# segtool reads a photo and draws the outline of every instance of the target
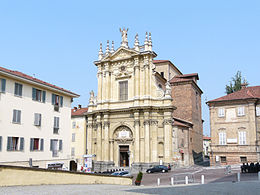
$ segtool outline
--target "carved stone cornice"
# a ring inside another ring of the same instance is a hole
[[[172,125],[173,124],[173,120],[171,119],[164,119],[163,124],[164,125]]]

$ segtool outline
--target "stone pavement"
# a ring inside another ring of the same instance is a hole
[[[153,187],[149,186],[130,186],[108,185],[53,185],[31,186],[3,187],[0,188],[0,194],[3,195],[25,195],[35,195],[33,194],[42,195],[72,195],[84,195],[88,194],[95,195],[103,194],[107,195],[114,194],[119,195],[124,194],[128,195],[133,194],[143,194],[141,195],[149,194],[178,195],[197,195],[195,194],[204,195],[251,195],[255,195],[260,194],[260,182],[256,181],[249,181],[245,182],[238,182],[213,183],[201,185],[180,185],[176,187],[168,186]]]

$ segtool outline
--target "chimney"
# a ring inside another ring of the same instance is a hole
[[[79,104],[78,107],[80,110],[82,106]]]
[[[241,89],[245,89],[247,86],[247,84],[246,83],[242,83],[241,85]]]
[[[77,111],[77,107],[74,107],[74,112]]]

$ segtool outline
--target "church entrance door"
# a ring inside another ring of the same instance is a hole
[[[126,145],[122,146],[119,146],[120,160],[120,167],[128,167],[129,165],[129,146],[125,146]]]

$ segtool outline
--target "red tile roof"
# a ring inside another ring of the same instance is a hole
[[[209,103],[213,102],[226,101],[237,100],[254,99],[260,99],[260,86],[253,86],[251,87],[247,87],[238,91],[221,97],[210,101],[207,102]]]
[[[79,95],[63,88],[57,86],[43,81],[33,77],[25,74],[21,72],[7,69],[2,67],[0,67],[0,71],[2,71],[13,75],[16,76],[32,81],[33,81],[40,84],[46,85],[53,88],[60,90],[64,92],[69,93],[74,96],[76,97],[80,96]]]
[[[86,108],[80,108],[74,109],[76,108],[72,109],[71,110],[71,116],[83,116],[85,112],[86,113],[88,111],[88,107],[84,107]]]
[[[198,73],[190,73],[192,74],[177,75],[172,78],[170,82],[171,83],[182,82],[186,81],[190,81],[194,80],[194,76],[196,79],[197,80],[199,80]]]
[[[203,136],[203,140],[211,140],[211,137],[205,136]]]

